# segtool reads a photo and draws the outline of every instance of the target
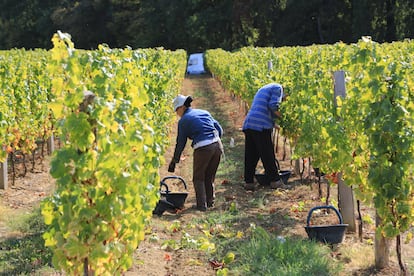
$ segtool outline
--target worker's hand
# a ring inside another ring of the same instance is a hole
[[[174,160],[172,160],[169,165],[168,170],[168,172],[174,172],[175,171],[175,167],[176,163],[175,164]]]
[[[275,111],[274,114],[275,114],[277,118],[281,118],[281,112],[279,111]]]

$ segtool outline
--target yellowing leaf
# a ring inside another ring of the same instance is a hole
[[[187,262],[186,264],[192,266],[201,266],[202,264],[202,262],[196,259],[194,259],[190,258]]]
[[[48,247],[52,247],[56,245],[57,243],[53,236],[50,232],[46,232],[43,234],[43,238],[45,241],[45,246]]]
[[[110,126],[110,128],[111,132],[115,133],[117,132],[119,128],[119,124],[118,123],[114,121]]]
[[[55,117],[55,118],[59,119],[62,118],[63,115],[62,110],[63,112],[63,107],[60,103],[54,102],[52,102],[48,104],[49,107],[52,111]]]
[[[223,261],[226,264],[228,264],[234,261],[235,257],[235,254],[232,252],[228,252],[224,258]]]
[[[325,127],[322,126],[321,129],[321,135],[323,139],[325,139],[329,137],[329,135]]]

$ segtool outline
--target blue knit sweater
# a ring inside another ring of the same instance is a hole
[[[178,163],[181,155],[186,145],[188,139],[193,140],[191,145],[194,149],[211,144],[218,141],[223,134],[223,130],[219,123],[213,118],[209,112],[204,110],[198,109],[188,108],[185,112],[181,118],[178,123],[177,141],[175,149],[173,158],[176,163]]]

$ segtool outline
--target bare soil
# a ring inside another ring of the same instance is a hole
[[[291,170],[293,173],[289,180],[292,188],[288,190],[272,190],[262,185],[256,192],[246,192],[243,188],[242,167],[232,167],[234,158],[243,158],[244,136],[240,130],[246,110],[243,104],[228,92],[224,91],[217,80],[207,75],[185,77],[181,94],[194,96],[193,107],[209,110],[222,124],[225,132],[223,140],[226,154],[220,165],[225,174],[219,172],[216,179],[216,206],[204,214],[191,208],[195,201],[194,190],[191,182],[192,174],[192,150],[188,144],[180,161],[176,168],[175,174],[180,176],[185,180],[188,187],[188,195],[182,212],[172,213],[166,212],[160,217],[154,216],[148,227],[145,239],[136,250],[134,266],[125,275],[165,276],[194,275],[202,276],[217,275],[209,261],[211,257],[204,252],[193,249],[180,249],[162,248],[162,242],[170,240],[180,240],[183,232],[171,230],[171,226],[176,224],[192,235],[202,235],[201,228],[194,225],[196,220],[207,216],[212,212],[220,213],[227,210],[232,202],[248,217],[234,226],[234,231],[246,231],[251,223],[261,226],[270,232],[280,236],[299,236],[307,238],[305,227],[309,208],[319,205],[324,205],[318,195],[318,182],[312,170],[305,168],[302,177],[294,172],[294,164],[290,158],[289,145],[284,143],[283,137],[276,136],[277,156],[282,170]],[[20,233],[13,233],[8,226],[8,220],[15,215],[30,211],[38,205],[40,201],[54,191],[54,181],[48,172],[49,157],[45,156],[43,160],[37,160],[34,172],[29,171],[24,177],[18,177],[13,185],[6,190],[0,190],[0,241],[12,237],[18,236]],[[380,271],[373,270],[374,258],[374,225],[365,223],[362,234],[363,242],[359,241],[357,233],[347,233],[343,242],[332,249],[332,260],[344,263],[344,275],[399,275],[399,270],[394,251],[391,254],[391,266]],[[161,178],[172,175],[166,171],[175,146],[175,125],[169,138],[172,143],[165,156],[166,162],[160,170]],[[333,214],[322,213],[314,216],[313,224],[337,224],[337,217]],[[403,259],[414,268],[414,243],[403,245]],[[363,215],[372,216],[372,209],[366,206],[362,206]],[[326,181],[322,179],[323,196],[326,196]],[[230,138],[234,138],[234,147],[229,146]],[[335,186],[330,197],[335,199]],[[16,164],[18,170],[22,171],[22,165]],[[267,219],[257,219],[261,216]]]

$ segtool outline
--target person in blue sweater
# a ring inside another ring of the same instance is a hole
[[[169,165],[168,172],[175,172],[175,164],[179,163],[181,155],[186,145],[188,139],[192,140],[191,146],[194,150],[193,157],[193,182],[196,198],[196,209],[200,211],[205,211],[209,208],[214,206],[215,191],[214,190],[214,181],[223,151],[223,147],[221,142],[221,138],[223,134],[223,130],[220,124],[212,116],[208,111],[200,109],[195,109],[191,108],[191,104],[192,100],[191,96],[178,95],[173,102],[174,109],[179,117],[177,138],[173,157]]]
[[[275,127],[275,121],[280,115],[279,107],[282,101],[284,95],[282,85],[275,83],[270,83],[258,89],[255,95],[250,109],[244,121],[242,129],[245,135],[245,156],[244,173],[245,189],[254,191],[256,187],[254,183],[255,170],[260,158],[265,170],[265,174],[270,180],[270,188],[287,188],[281,179],[279,173],[275,160],[274,146],[271,137],[273,128]]]

